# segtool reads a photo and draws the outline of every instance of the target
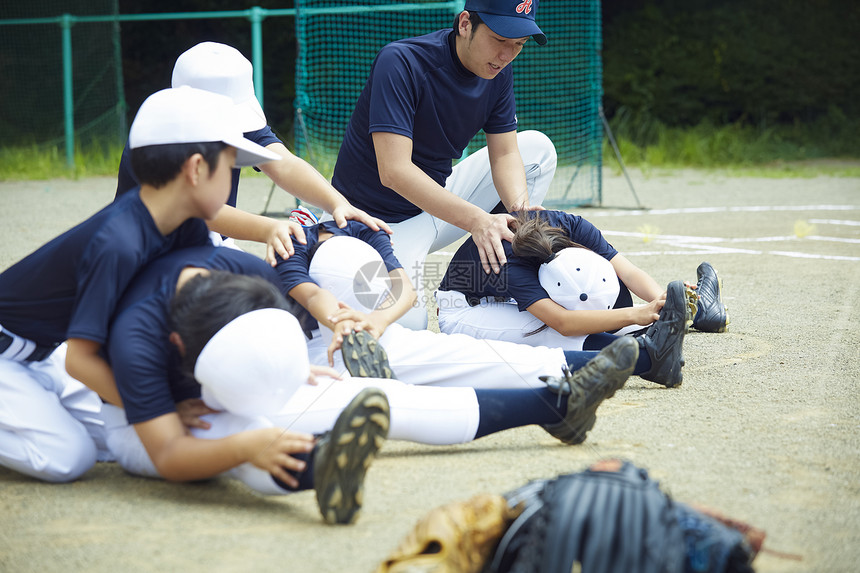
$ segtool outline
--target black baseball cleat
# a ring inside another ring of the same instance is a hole
[[[722,282],[713,266],[706,262],[702,262],[697,269],[697,290],[698,297],[697,310],[692,325],[696,330],[707,332],[726,332],[729,321],[726,307],[722,304],[720,294]]]
[[[639,374],[643,379],[658,383],[667,387],[674,387],[682,384],[683,348],[687,307],[687,298],[682,281],[672,281],[667,288],[667,297],[658,319],[647,330],[645,334],[636,338],[639,344],[640,351],[646,350],[651,361],[651,368],[646,372]]]
[[[567,396],[568,404],[566,418],[557,424],[541,426],[550,434],[567,444],[578,444],[584,442],[588,431],[592,429],[596,421],[596,411],[602,401],[613,396],[618,389],[622,387],[633,371],[639,354],[639,345],[633,337],[623,335],[607,346],[583,367],[572,373],[565,368],[562,378],[550,377],[540,377],[551,390],[561,396]]]
[[[365,388],[352,400],[338,417],[332,430],[321,437],[315,449],[313,481],[318,506],[325,521],[331,524],[350,524],[357,519],[363,503],[363,485],[366,472],[378,451],[382,446],[388,433],[390,422],[390,413],[388,401],[384,393],[376,388]]]
[[[341,348],[342,355],[346,369],[354,377],[366,377],[390,379],[394,378],[394,374],[390,366],[386,352],[376,339],[368,333],[363,331],[354,331],[344,338]]]

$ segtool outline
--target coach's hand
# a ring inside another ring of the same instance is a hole
[[[509,226],[516,220],[510,215],[506,214],[488,214],[469,230],[477,247],[484,272],[489,274],[490,270],[496,274],[500,273],[500,267],[506,263],[506,256],[502,244],[502,240],[512,241],[514,235]]]
[[[347,225],[347,220],[351,220],[361,222],[370,228],[375,231],[384,230],[388,235],[393,234],[391,229],[383,220],[370,216],[368,213],[349,204],[336,207],[331,214],[335,222],[340,229]]]
[[[315,443],[313,436],[309,434],[294,432],[274,427],[243,432],[243,437],[245,441],[245,458],[256,467],[268,472],[292,488],[298,487],[298,481],[287,470],[301,472],[306,469],[306,463],[291,456],[290,454],[308,453],[313,450]]]

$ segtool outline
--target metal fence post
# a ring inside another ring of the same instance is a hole
[[[63,91],[66,162],[68,168],[74,168],[75,164],[74,149],[74,124],[73,77],[71,28],[74,23],[74,17],[69,14],[62,14],[60,21],[62,34]]]
[[[255,6],[249,9],[249,19],[251,23],[252,54],[253,76],[254,85],[256,96],[262,108],[264,99],[263,88],[263,68],[262,61],[263,57],[262,48],[262,33],[261,24],[267,15],[265,10],[257,6]]]

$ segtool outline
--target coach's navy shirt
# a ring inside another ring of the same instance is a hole
[[[138,270],[155,257],[176,248],[208,244],[208,228],[202,219],[189,219],[168,236],[162,235],[140,197],[137,189],[120,198],[91,217],[43,246],[0,274],[0,325],[18,335],[44,345],[58,343],[70,338],[88,339],[103,344],[107,338],[109,321],[121,295]]]
[[[303,245],[297,242],[293,243],[295,251],[286,261],[277,256],[278,261],[276,269],[280,279],[280,286],[283,293],[287,294],[294,288],[303,283],[309,283],[318,284],[310,276],[309,271],[314,246],[318,244],[320,231],[325,231],[331,233],[335,236],[343,236],[354,237],[367,243],[375,249],[381,256],[388,272],[403,267],[395,257],[389,236],[384,230],[374,231],[363,223],[355,221],[347,221],[347,225],[340,229],[334,221],[327,221],[304,228],[307,244]],[[319,327],[314,318],[306,311],[306,315],[299,317],[302,326],[306,328],[311,325],[315,328]]]
[[[482,129],[487,133],[504,133],[517,130],[512,67],[508,65],[491,81],[470,73],[459,61],[454,46],[454,32],[449,29],[418,37],[396,41],[384,47],[374,60],[368,80],[357,102],[346,131],[335,166],[332,183],[354,206],[388,222],[399,222],[421,213],[419,208],[381,183],[371,134],[375,132],[395,133],[410,138],[413,143],[412,161],[442,187],[452,170],[452,160],[460,158],[469,141]]]
[[[134,280],[119,303],[116,316],[111,325],[107,353],[125,409],[128,422],[132,424],[143,422],[175,411],[175,402],[200,396],[200,386],[193,378],[182,373],[180,354],[169,341],[169,309],[180,273],[186,267],[196,267],[263,277],[273,284],[278,285],[278,278],[271,266],[256,256],[235,249],[209,246],[178,250],[153,261]]]
[[[115,200],[130,190],[139,186],[139,182],[136,175],[133,170],[130,157],[130,149],[127,142],[122,154],[118,175],[118,182]],[[259,130],[244,133],[244,137],[259,145],[265,147],[273,143],[283,143],[274,133],[269,125]],[[236,208],[237,201],[238,185],[241,172],[241,168],[234,168],[232,171],[232,185],[230,194],[226,204]],[[254,167],[255,170],[259,171],[258,167]]]
[[[507,241],[502,242],[507,260],[499,274],[492,273],[486,274],[483,270],[477,248],[471,236],[461,246],[454,255],[446,273],[439,286],[439,290],[461,292],[469,299],[475,300],[489,296],[509,297],[516,300],[519,310],[523,311],[539,300],[550,297],[540,284],[538,272],[542,262],[518,257],[513,254],[511,243]],[[533,212],[547,220],[552,226],[561,228],[575,242],[593,251],[609,261],[618,253],[604,238],[599,230],[588,221],[579,216],[568,214],[560,211],[547,210]]]

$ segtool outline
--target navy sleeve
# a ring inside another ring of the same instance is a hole
[[[530,306],[539,300],[550,297],[540,284],[537,269],[532,265],[513,256],[503,267],[500,276],[500,281],[503,287],[499,289],[504,295],[509,296],[516,300],[519,310],[524,311]]]
[[[266,147],[273,143],[279,143],[283,144],[283,141],[277,137],[271,127],[267,125],[259,130],[244,133],[245,138],[263,147]],[[253,166],[253,169],[258,172],[262,170],[257,166]],[[236,206],[235,197],[233,197],[234,200],[231,206]]]
[[[403,268],[402,265],[395,256],[389,235],[381,229],[378,231],[374,231],[365,225],[360,223],[352,223],[353,225],[361,227],[356,236],[356,237],[372,246],[381,256],[385,264],[386,268],[389,272],[398,268]]]
[[[564,229],[570,238],[577,243],[610,260],[617,254],[617,250],[605,240],[600,230],[591,223],[582,217],[561,212],[559,212],[559,221],[555,224]]]
[[[500,85],[500,93],[495,105],[491,112],[491,114],[483,128],[484,132],[490,134],[505,133],[517,130],[516,106],[513,85],[513,75],[511,71],[506,72],[504,83]],[[509,65],[505,70],[509,70]]]
[[[174,397],[170,384],[171,366],[176,367],[176,357],[171,358],[166,321],[166,309],[154,299],[149,299],[130,308],[118,316],[111,326],[108,355],[129,424],[141,423],[175,411],[175,398],[195,397],[190,393]]]
[[[406,57],[395,45],[389,45],[380,51],[373,65],[370,101],[369,122],[369,132],[389,132],[412,138],[417,98],[413,91],[413,82]]]
[[[273,143],[283,143],[281,139],[277,137],[271,127],[267,125],[259,130],[244,133],[244,137],[249,140],[261,146],[265,147]]]
[[[275,269],[280,279],[281,292],[286,295],[294,288],[300,284],[305,283],[309,283],[318,284],[309,276],[310,259],[308,245],[303,245],[294,241],[294,254],[290,256],[287,260],[283,260],[278,255],[278,262]]]
[[[106,341],[109,322],[120,296],[142,264],[134,250],[130,250],[110,234],[99,234],[94,237],[83,258],[77,271],[77,294],[66,338],[78,338],[91,340],[103,345]]]

